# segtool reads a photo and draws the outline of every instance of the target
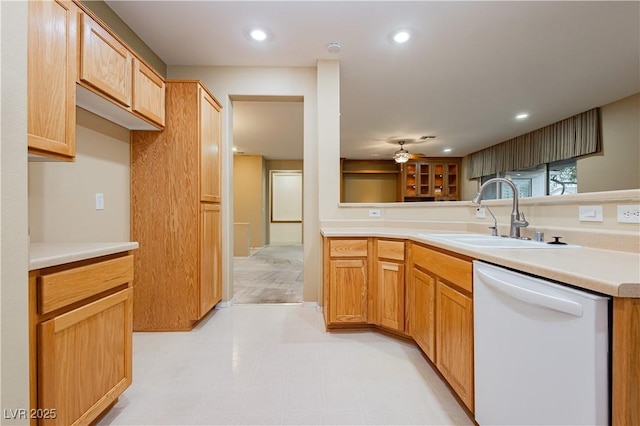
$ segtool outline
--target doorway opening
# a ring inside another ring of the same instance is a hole
[[[301,303],[303,283],[302,199],[303,191],[303,97],[248,97],[233,97],[233,131],[234,221],[233,304],[278,303]]]

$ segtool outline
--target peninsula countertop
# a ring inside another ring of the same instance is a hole
[[[64,264],[128,251],[138,249],[139,245],[137,242],[93,242],[89,243],[31,243],[29,249],[29,270],[35,270]]]
[[[424,234],[455,233],[451,231],[376,227],[321,227],[321,234],[327,237],[373,237],[406,239],[440,248],[476,259],[485,261],[581,288],[617,297],[640,298],[640,254],[620,251],[606,250],[586,247],[533,249],[477,248],[438,239],[433,239]]]

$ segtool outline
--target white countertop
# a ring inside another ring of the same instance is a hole
[[[29,250],[29,270],[35,270],[102,256],[138,249],[139,246],[137,242],[97,242],[95,243],[31,243]]]
[[[419,236],[419,234],[431,233],[440,234],[447,233],[440,230],[351,227],[322,227],[321,234],[328,237],[376,237],[409,239],[478,259],[575,286],[613,296],[640,298],[640,254],[583,247],[575,248],[515,249],[495,248],[475,248],[441,240]]]

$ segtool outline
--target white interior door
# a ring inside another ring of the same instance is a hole
[[[302,171],[298,170],[290,171],[284,171],[272,170],[270,176],[270,244],[274,245],[283,244],[302,244],[302,216],[303,190]]]

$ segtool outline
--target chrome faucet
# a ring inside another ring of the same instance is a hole
[[[510,235],[511,238],[521,238],[520,233],[520,228],[526,227],[530,224],[526,220],[524,214],[519,211],[518,204],[518,193],[515,184],[509,179],[499,177],[490,179],[483,184],[472,201],[475,204],[480,205],[480,201],[482,200],[482,195],[486,187],[494,183],[502,182],[507,184],[511,187],[513,194],[513,205],[511,214]]]

